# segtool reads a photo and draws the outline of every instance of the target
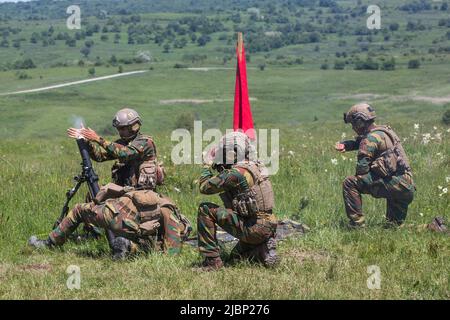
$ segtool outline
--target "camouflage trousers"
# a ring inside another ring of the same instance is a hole
[[[388,179],[375,178],[373,174],[369,172],[368,174],[359,176],[351,176],[346,178],[343,183],[343,194],[346,212],[352,225],[362,225],[364,222],[364,216],[362,212],[362,199],[361,194],[369,194],[376,198],[385,198],[387,201],[387,206],[386,219],[390,222],[401,225],[406,218],[409,204],[413,201],[415,188],[411,175],[407,173],[401,176],[394,176]]]
[[[274,216],[270,215],[270,217],[264,218],[254,218],[244,219],[232,210],[221,207],[212,203],[203,203],[199,205],[197,225],[198,227],[198,245],[200,253],[205,257],[220,257],[220,252],[219,245],[216,237],[217,225],[239,240],[232,253],[232,257],[241,257],[245,256],[259,245],[267,242],[270,238],[275,236],[276,228],[276,223]]]
[[[123,211],[115,212],[108,206],[104,204],[97,205],[93,202],[77,204],[67,215],[58,226],[49,235],[50,239],[57,245],[61,245],[65,243],[67,239],[77,228],[82,223],[89,224],[101,228],[111,230],[115,236],[126,238],[134,242],[134,246],[145,250],[146,251],[151,248],[164,251],[170,254],[175,254],[181,251],[180,223],[170,209],[166,208],[161,208],[162,216],[161,226],[155,239],[151,237],[141,237],[139,228],[140,220],[138,213],[131,211]]]

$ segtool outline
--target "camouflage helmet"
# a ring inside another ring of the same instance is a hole
[[[347,113],[344,113],[344,122],[347,123],[352,123],[357,120],[369,121],[375,119],[376,115],[375,111],[372,106],[366,103],[362,103],[352,106],[350,109]]]
[[[217,149],[215,154],[214,163],[217,164],[232,164],[243,161],[248,158],[250,153],[252,149],[250,143],[249,137],[245,134],[241,132],[237,131],[228,133],[221,138]]]
[[[135,110],[129,108],[125,108],[120,110],[116,113],[116,114],[112,122],[112,123],[115,128],[120,127],[128,126],[132,125],[136,123],[142,124],[142,121],[139,115]]]

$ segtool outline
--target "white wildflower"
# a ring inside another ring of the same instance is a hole
[[[419,214],[422,218],[424,215],[423,213],[419,213]]]
[[[450,176],[449,176],[445,178],[446,182],[449,183],[450,183]]]
[[[333,165],[337,165],[338,164],[338,160],[334,158],[335,159],[331,159],[331,161]]]
[[[433,128],[436,132],[437,128],[435,125]]]
[[[430,142],[431,138],[431,134],[430,133],[426,133],[422,135],[422,143],[426,145],[427,144]]]
[[[444,189],[443,188],[443,187],[439,185],[438,188],[440,190]]]
[[[182,191],[176,187],[174,187],[174,190],[179,193]]]
[[[347,160],[347,157],[343,156],[341,156],[342,160],[345,161]]]
[[[436,139],[440,141],[442,140],[442,134],[441,133],[437,133],[435,136]]]
[[[342,134],[341,136],[343,140],[344,139],[346,138],[346,133],[345,132],[343,133]]]
[[[448,192],[448,188],[443,188],[442,191],[443,194],[447,194]]]
[[[414,124],[414,128],[415,130],[419,130],[420,126],[419,124]]]
[[[294,156],[295,152],[291,150],[287,153],[291,156]]]

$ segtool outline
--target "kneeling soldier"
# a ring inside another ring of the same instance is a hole
[[[353,106],[344,116],[345,123],[351,123],[354,131],[359,135],[356,141],[345,141],[336,144],[336,149],[341,152],[358,150],[356,175],[346,178],[343,184],[343,194],[346,212],[352,226],[364,226],[364,216],[362,212],[362,203],[361,194],[369,194],[376,198],[387,198],[387,209],[386,218],[389,224],[402,225],[407,215],[408,206],[413,200],[415,189],[410,164],[399,138],[395,132],[388,126],[376,125],[374,121],[376,117],[374,109],[369,105],[364,103]]]
[[[80,223],[91,224],[97,227],[111,230],[116,237],[113,243],[113,258],[117,259],[124,258],[127,254],[135,251],[139,248],[145,251],[152,249],[160,250],[171,254],[180,253],[182,241],[186,239],[191,229],[189,221],[181,214],[173,201],[150,190],[141,190],[125,192],[127,188],[120,187],[114,184],[109,184],[103,187],[93,202],[76,205],[53,231],[49,235],[48,240],[39,240],[35,237],[30,238],[29,244],[37,248],[51,247],[63,245],[71,234],[75,231]],[[108,198],[114,193],[117,198]]]
[[[205,259],[203,263],[203,269],[207,271],[221,268],[223,263],[220,257],[219,247],[216,236],[217,225],[240,240],[231,253],[231,258],[246,258],[253,259],[269,267],[277,263],[275,234],[277,225],[276,218],[272,212],[274,201],[272,186],[265,171],[265,167],[260,163],[249,160],[250,143],[247,136],[242,133],[234,132],[223,137],[218,147],[215,151],[213,166],[205,165],[200,180],[200,192],[204,194],[220,194],[224,207],[211,203],[201,203],[198,212],[198,245],[200,253]],[[219,172],[215,175],[211,169],[215,169]]]

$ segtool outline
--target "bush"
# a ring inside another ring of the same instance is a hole
[[[442,119],[442,122],[447,125],[450,125],[450,109],[448,109],[448,110],[444,112]]]
[[[362,61],[360,60],[356,61],[355,66],[355,70],[378,70],[379,68],[379,64],[371,59],[371,58],[366,59],[368,60]]]
[[[16,75],[16,77],[20,80],[32,79],[31,75],[30,77],[26,72],[20,71],[22,72],[17,72]]]
[[[175,69],[179,69],[186,68],[188,67],[184,64],[178,63],[177,62],[174,66]]]
[[[95,76],[96,72],[95,68],[93,67],[91,68],[89,68],[88,73],[90,76]]]
[[[410,60],[408,63],[408,68],[411,69],[416,69],[420,68],[421,63],[420,62],[418,59],[413,59],[415,60]]]
[[[381,69],[382,70],[386,71],[390,71],[395,70],[396,63],[394,58],[391,59],[391,60],[383,62]]]
[[[328,70],[329,69],[329,65],[326,63],[325,63],[321,65],[321,69],[324,70]]]
[[[345,68],[345,62],[341,61],[336,61],[334,65],[334,69],[337,70],[344,70]]]
[[[31,69],[36,68],[36,66],[32,60],[32,59],[27,58],[29,59],[21,60],[19,60],[14,63],[13,68],[14,69]]]

